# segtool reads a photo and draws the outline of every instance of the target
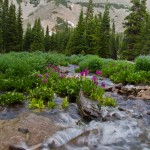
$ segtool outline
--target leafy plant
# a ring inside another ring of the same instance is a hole
[[[39,99],[41,99],[45,101],[52,101],[52,100],[54,97],[54,92],[52,88],[48,88],[47,86],[42,86],[38,87],[34,88],[36,89],[30,90],[30,94],[29,98],[31,99],[34,98],[38,100]]]
[[[58,105],[53,101],[48,101],[47,106],[49,109],[53,109]]]
[[[135,63],[135,67],[136,71],[142,71],[140,70],[145,71],[150,71],[150,56],[141,56],[137,58],[136,57]]]
[[[64,97],[66,98],[63,98],[62,104],[62,108],[66,109],[67,108],[69,104],[68,101],[68,97]]]
[[[115,99],[108,97],[104,97],[103,100],[99,101],[99,105],[104,106],[109,106],[116,107],[117,104]]]
[[[17,103],[22,103],[25,99],[24,95],[20,93],[16,92],[7,92],[7,93],[0,95],[0,105],[9,105]]]
[[[29,108],[35,108],[44,109],[45,105],[44,106],[44,102],[41,98],[37,100],[38,99],[33,98],[32,99],[29,103]]]

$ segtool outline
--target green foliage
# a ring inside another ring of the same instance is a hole
[[[1,79],[0,77],[0,82],[1,82],[0,86],[0,90],[8,91],[12,91],[14,90],[18,92],[27,92],[28,90],[33,88],[34,86],[35,88],[35,80],[32,76],[19,78],[18,77],[16,78],[6,78],[4,75]]]
[[[130,63],[131,62],[120,61],[116,61],[110,60],[108,61],[103,61],[105,62],[102,68],[102,75],[106,77],[108,77],[116,73],[118,73],[123,70],[123,71],[130,70],[130,71],[134,69],[134,64]]]
[[[138,71],[142,71],[140,70],[145,71],[150,71],[150,56],[141,56],[137,58],[136,57],[135,64],[135,69]]]
[[[65,109],[67,108],[69,104],[68,101],[68,97],[64,97],[66,98],[63,98],[62,104],[62,108]]]
[[[92,81],[85,78],[82,83],[82,89],[86,96],[88,96],[90,99],[98,101],[100,106],[111,106],[115,107],[116,106],[116,102],[113,98],[105,97],[104,96],[104,89],[94,84]]]
[[[141,49],[138,49],[140,48],[136,46],[140,43],[141,43],[143,37],[140,36],[140,34],[142,31],[142,29],[146,21],[147,12],[146,7],[146,0],[131,0],[132,6],[130,10],[131,11],[129,15],[127,16],[126,16],[124,24],[125,29],[124,34],[125,32],[125,36],[123,41],[122,54],[122,58],[124,58],[130,60],[134,60],[134,58],[140,55],[141,51]]]
[[[101,101],[100,101],[99,105],[104,106],[109,106],[116,107],[117,104],[115,99],[108,97],[103,97],[105,98]]]
[[[63,97],[68,96],[70,101],[75,102],[76,99],[78,95],[80,88],[80,81],[74,78],[60,78],[55,85],[54,90],[55,88],[56,94],[57,94]]]
[[[4,105],[5,103],[5,105],[9,105],[17,103],[22,103],[25,99],[24,95],[20,93],[16,92],[8,92],[5,94],[0,95],[0,105]]]
[[[149,80],[150,72],[142,71],[137,72],[135,71],[136,72],[131,72],[127,75],[126,79],[127,83],[135,84],[144,83],[149,83],[150,81]]]
[[[44,49],[44,29],[42,28],[40,19],[37,19],[37,21],[36,19],[33,27],[32,30],[32,41],[30,49],[30,51],[39,51],[37,50],[43,51]]]
[[[44,102],[41,98],[37,100],[38,99],[33,98],[32,99],[29,103],[29,108],[33,108],[32,109],[36,108],[40,109],[44,109],[45,105],[44,106]]]
[[[86,57],[79,63],[79,65],[80,71],[86,68],[87,69],[91,72],[95,72],[96,70],[100,70],[102,67],[103,63],[102,59],[101,59],[97,56],[92,55],[94,56],[90,55]]]
[[[37,87],[32,90],[31,89],[29,94],[31,95],[29,97],[30,99],[35,98],[37,100],[41,99],[45,101],[52,101],[52,100],[54,97],[54,92],[52,88],[48,88],[47,86],[39,86],[41,87]]]
[[[53,109],[58,105],[53,101],[48,101],[47,106],[49,109]]]
[[[110,42],[110,22],[109,13],[109,9],[108,4],[106,4],[104,13],[102,19],[100,27],[100,31],[99,36],[100,36],[99,40],[99,44],[98,55],[103,58],[109,58],[110,56],[109,46]]]

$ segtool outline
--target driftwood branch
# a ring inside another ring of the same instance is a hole
[[[77,100],[77,103],[80,115],[85,119],[90,120],[95,119],[99,117],[100,117],[101,113],[100,115],[100,108],[98,106],[98,102],[96,101],[91,100],[84,95],[82,90],[81,92],[80,90],[79,97]]]

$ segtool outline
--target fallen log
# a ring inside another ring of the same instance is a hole
[[[100,107],[98,107],[98,101],[95,101],[88,98],[84,95],[83,91],[80,90],[78,100],[77,98],[77,103],[80,115],[84,118],[82,119],[91,120],[95,119],[101,116],[100,109]]]

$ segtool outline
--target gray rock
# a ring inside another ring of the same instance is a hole
[[[9,150],[27,150],[19,146],[11,145],[9,146]]]

